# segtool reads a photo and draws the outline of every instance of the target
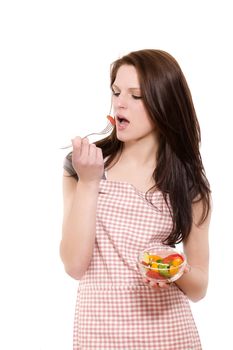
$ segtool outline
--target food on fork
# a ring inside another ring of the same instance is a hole
[[[116,124],[115,120],[112,116],[108,115],[107,114],[107,119],[112,123],[110,124],[115,125]]]

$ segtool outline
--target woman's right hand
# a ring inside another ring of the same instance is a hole
[[[103,176],[104,168],[104,163],[103,158],[102,149],[98,147],[94,144],[90,144],[87,138],[82,139],[82,138],[78,136],[71,140],[73,148],[72,157],[72,164],[79,178],[79,181],[86,182],[84,183],[99,182]]]

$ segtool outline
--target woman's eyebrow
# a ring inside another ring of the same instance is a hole
[[[140,92],[141,91],[140,87],[131,87],[127,89],[127,90],[131,92],[131,91],[135,91],[135,90]],[[121,89],[115,84],[114,85],[113,83],[112,88],[115,88],[119,90]]]

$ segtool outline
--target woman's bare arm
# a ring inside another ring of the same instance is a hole
[[[188,298],[194,302],[198,301],[204,297],[206,293],[208,285],[209,263],[209,250],[208,235],[211,212],[209,214],[204,223],[199,226],[197,224],[201,216],[202,207],[202,203],[200,202],[193,205],[193,223],[191,231],[186,242],[183,242],[183,249],[188,261],[188,265],[185,269],[185,273],[177,280],[174,282],[188,297]],[[145,279],[145,282],[147,282],[152,286],[157,289],[165,289],[169,288],[170,284],[163,282],[158,283]]]
[[[66,176],[66,172],[65,171],[63,182],[64,212],[62,231],[62,238],[60,246],[60,253],[66,272],[74,278],[80,279],[88,267],[92,255],[95,238],[96,211],[98,192],[98,183],[91,185],[86,184],[79,181],[77,182],[74,178]]]
[[[199,226],[197,224],[200,218],[202,209],[202,204],[203,203],[199,202],[193,205],[193,222],[192,229],[188,238],[186,242],[183,243],[184,251],[186,255],[188,263],[191,267],[190,271],[188,273],[184,273],[182,277],[175,282],[180,289],[188,296],[191,301],[197,302],[205,296],[207,289],[208,285],[209,265],[209,248],[208,235],[211,212],[208,216],[204,223]]]
[[[103,164],[102,151],[94,145],[89,144],[88,140],[83,140],[78,137],[73,141],[73,164],[77,171],[79,178],[78,182],[75,178],[73,178],[64,170],[63,185],[64,210],[62,230],[62,239],[60,245],[60,255],[67,273],[76,279],[80,279],[88,268],[92,255],[95,241],[96,221],[96,214],[98,195],[99,183],[103,173]]]

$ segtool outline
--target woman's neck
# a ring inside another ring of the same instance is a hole
[[[158,148],[158,141],[156,137],[155,136],[151,142],[148,142],[148,140],[140,140],[129,142],[125,142],[123,148],[119,161],[130,166],[141,166],[150,165],[155,168],[156,156]]]

